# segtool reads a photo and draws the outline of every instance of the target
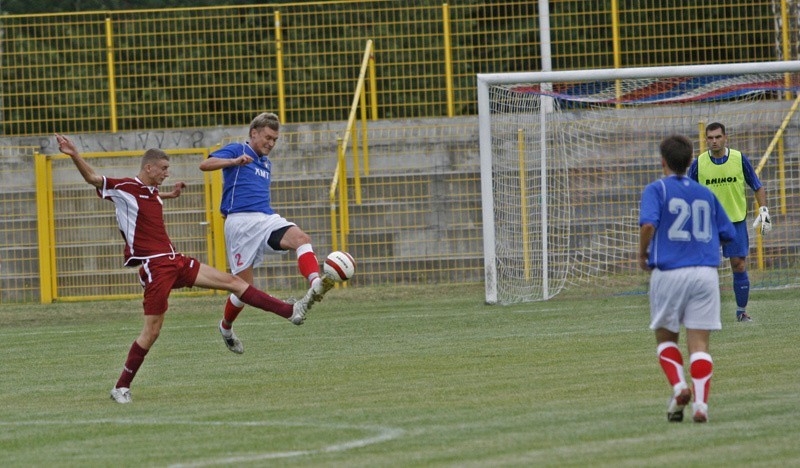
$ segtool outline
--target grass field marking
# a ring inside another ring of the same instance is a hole
[[[258,454],[221,458],[194,462],[169,465],[172,468],[178,468],[199,467],[217,465],[229,465],[235,463],[260,461],[283,458],[288,458],[333,452],[340,452],[352,449],[389,441],[400,437],[405,433],[402,429],[368,426],[324,425],[320,425],[316,427],[324,427],[334,429],[350,429],[375,430],[379,432],[377,435],[361,439],[357,439],[338,444],[331,445],[317,449],[299,451],[281,452],[269,452]]]
[[[367,432],[378,432],[372,436],[343,442],[316,449],[281,452],[267,452],[238,456],[195,461],[187,463],[179,463],[168,466],[175,468],[211,466],[216,465],[227,465],[239,462],[249,462],[274,459],[288,458],[333,452],[340,452],[384,442],[399,438],[406,432],[402,429],[379,426],[291,422],[287,421],[193,421],[142,419],[94,419],[90,420],[44,420],[22,421],[0,421],[0,426],[28,426],[85,425],[108,424],[131,425],[173,425],[206,426],[256,427],[263,426],[314,427],[334,430],[339,429],[361,430]]]

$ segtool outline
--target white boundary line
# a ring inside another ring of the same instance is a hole
[[[402,429],[379,426],[344,425],[334,425],[309,423],[247,421],[201,421],[118,419],[96,419],[94,420],[48,421],[44,420],[32,421],[20,421],[14,422],[0,421],[0,426],[13,426],[84,425],[107,424],[134,425],[173,425],[206,426],[261,427],[277,426],[326,428],[330,429],[349,429],[378,432],[375,436],[352,440],[315,449],[283,452],[264,452],[238,456],[200,460],[184,463],[175,463],[168,466],[176,468],[212,466],[217,465],[228,465],[233,463],[248,462],[313,455],[323,453],[340,452],[397,439],[406,432]]]

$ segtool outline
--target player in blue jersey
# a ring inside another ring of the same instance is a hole
[[[766,205],[766,191],[747,157],[739,151],[727,147],[727,135],[723,124],[715,122],[706,126],[705,131],[706,139],[709,150],[701,154],[693,163],[688,172],[689,177],[708,187],[718,198],[737,231],[736,240],[723,246],[723,256],[729,258],[733,275],[733,285],[737,306],[736,315],[737,321],[748,322],[752,320],[746,310],[749,299],[750,282],[747,270],[746,258],[749,252],[749,243],[748,228],[746,223],[747,205],[745,190],[745,184],[751,188],[760,207],[753,228],[761,226],[761,234],[769,232],[772,227],[769,211]]]
[[[667,416],[669,421],[682,422],[684,408],[691,399],[692,393],[685,380],[682,354],[677,345],[681,325],[685,326],[695,400],[692,408],[694,422],[706,422],[708,418],[708,396],[713,364],[709,351],[710,331],[721,329],[719,278],[717,269],[720,262],[720,243],[734,240],[736,232],[720,203],[711,191],[685,175],[692,160],[692,144],[685,136],[671,135],[660,143],[661,163],[665,177],[650,184],[643,191],[640,209],[640,237],[638,253],[639,267],[651,273],[649,291],[651,323],[650,328],[655,331],[658,360],[674,392],[668,403]]]
[[[278,141],[280,126],[278,117],[272,113],[261,113],[252,120],[249,129],[249,138],[247,142],[230,144],[211,154],[200,166],[201,171],[223,170],[223,191],[220,211],[225,220],[224,229],[228,262],[232,273],[252,285],[254,281],[253,268],[259,266],[267,253],[280,253],[292,250],[296,252],[300,273],[308,280],[310,287],[304,298],[310,305],[321,300],[325,293],[334,286],[333,280],[321,274],[310,236],[293,223],[285,219],[274,211],[271,205],[270,190],[272,163],[268,156]],[[232,329],[232,325],[245,304],[232,293],[227,300],[219,329],[227,346],[231,351],[239,354],[243,353],[243,345]]]

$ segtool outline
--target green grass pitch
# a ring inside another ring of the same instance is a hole
[[[225,296],[173,298],[161,336],[134,380],[132,405],[115,405],[107,395],[142,324],[140,300],[0,307],[0,463],[4,466],[310,466],[343,467],[410,466],[800,466],[800,353],[798,349],[798,290],[753,291],[749,310],[755,322],[735,324],[732,292],[723,292],[723,330],[712,335],[711,352],[716,366],[711,387],[709,424],[668,423],[664,414],[670,390],[655,358],[655,341],[648,327],[647,296],[565,299],[505,307],[484,305],[481,286],[442,288],[346,288],[332,290],[301,328],[252,308],[246,309],[235,326],[246,352],[236,356],[224,347],[216,328]]]

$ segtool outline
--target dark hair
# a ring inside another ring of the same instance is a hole
[[[709,131],[718,130],[716,129],[721,129],[723,135],[727,134],[726,133],[726,130],[724,125],[718,122],[712,122],[705,127],[705,132],[707,135]]]
[[[686,173],[687,169],[691,163],[693,158],[693,144],[686,136],[674,134],[669,136],[662,141],[659,148],[662,158],[666,161],[667,165],[675,174],[682,175]]]

